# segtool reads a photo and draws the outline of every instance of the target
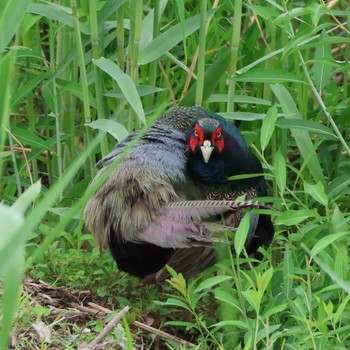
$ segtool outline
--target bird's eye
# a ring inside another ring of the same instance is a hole
[[[194,133],[193,133],[195,137],[198,137],[198,133],[197,130],[194,130]]]
[[[221,131],[219,131],[217,135],[217,138],[220,138],[222,135]]]

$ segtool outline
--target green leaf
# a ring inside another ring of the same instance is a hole
[[[230,292],[228,292],[225,290],[218,288],[216,288],[215,291],[215,298],[220,301],[228,304],[231,306],[235,307],[238,310],[240,310],[240,306],[239,302],[235,296]]]
[[[0,78],[1,76],[0,83],[0,150],[2,150],[6,139],[6,129],[8,125],[10,115],[9,110],[10,93],[11,91],[10,87],[12,75],[12,71],[11,67],[14,60],[14,51],[11,51],[1,57],[1,50],[0,52]]]
[[[322,251],[328,246],[338,240],[346,236],[349,236],[349,232],[347,231],[338,233],[328,235],[322,238],[315,244],[310,253],[311,258],[315,257],[318,254]]]
[[[43,73],[36,76],[32,79],[28,81],[22,86],[18,89],[17,89],[12,97],[11,104],[12,107],[18,103],[19,103],[21,99],[29,93],[39,85],[42,80],[46,78],[48,74],[47,73]]]
[[[248,301],[248,302],[255,312],[259,312],[262,296],[262,294],[258,291],[251,289],[250,290],[244,291],[242,293],[244,297],[245,300]]]
[[[57,208],[50,208],[49,211],[63,218],[64,217],[69,216],[73,219],[78,220],[81,218],[81,214],[79,213],[73,216],[70,216],[72,209],[71,207],[65,207],[59,208],[55,207]]]
[[[11,126],[11,131],[18,140],[25,146],[29,146],[33,148],[37,148],[43,151],[44,150],[52,150],[52,148],[47,141],[43,140],[41,137],[34,133],[30,130],[21,128],[19,127],[13,126],[12,128]]]
[[[66,25],[74,29],[74,24],[72,16],[72,8],[66,7],[56,4],[47,2],[46,4],[31,4],[28,8],[28,12],[39,15]],[[90,34],[90,29],[88,25],[79,21],[79,28],[82,33],[88,35]]]
[[[279,148],[275,155],[274,160],[274,166],[275,180],[278,187],[281,192],[283,192],[286,186],[286,163],[285,158],[282,154],[281,148]]]
[[[141,121],[145,124],[146,122],[144,113],[140,98],[138,94],[134,83],[130,76],[126,74],[112,61],[103,57],[96,60],[93,59],[94,64],[98,67],[105,72],[115,80],[122,91],[125,97]]]
[[[314,73],[316,87],[321,90],[327,84],[331,74],[332,70],[331,66],[324,63],[324,60],[332,60],[332,51],[331,44],[324,43],[323,45],[318,45],[315,50],[315,54]],[[321,40],[329,36],[324,30],[321,35]]]
[[[289,305],[288,303],[284,303],[271,307],[267,308],[263,314],[262,315],[262,319],[266,319],[265,320],[275,314],[280,314],[289,307]]]
[[[19,0],[15,1],[5,1],[1,9],[0,14],[0,54],[2,54],[16,33],[23,19],[26,12],[27,8],[31,1],[29,0]]]
[[[292,256],[290,250],[288,246],[286,246],[284,251],[283,270],[283,281],[284,291],[286,295],[287,299],[288,298],[292,290],[293,284],[293,279],[292,275],[294,274],[294,264]]]
[[[348,231],[348,224],[346,219],[343,213],[342,213],[337,205],[335,205],[335,206],[332,217],[332,222],[333,232],[336,233],[341,232],[345,232],[347,229]]]
[[[253,97],[252,96],[240,95],[234,95],[233,98],[235,103],[248,104],[253,104],[271,106],[271,101],[265,99]],[[209,98],[208,102],[210,103],[227,102],[228,102],[228,94],[212,94]]]
[[[349,263],[348,244],[346,243],[342,244],[337,244],[336,246],[337,254],[335,255],[334,266],[334,271],[337,276],[345,280],[348,278],[349,268]]]
[[[232,280],[233,278],[232,276],[218,275],[219,276],[211,277],[200,283],[196,289],[195,288],[195,293],[197,293],[203,290],[204,289],[208,289],[212,287],[225,281]]]
[[[140,97],[149,95],[154,94],[158,92],[164,91],[166,89],[150,86],[140,85],[135,87]],[[106,93],[105,92],[105,96],[117,98],[124,98],[124,96],[120,88],[116,88],[116,89],[111,90]]]
[[[100,118],[86,125],[93,129],[96,129],[104,131],[109,133],[110,134],[119,142],[125,139],[128,135],[129,134],[125,127],[121,124],[113,120],[112,120]]]
[[[298,224],[303,221],[311,217],[319,217],[318,213],[314,210],[304,209],[300,210],[290,210],[283,213],[276,219],[276,224],[279,225],[292,226]]]
[[[326,192],[328,196],[330,199],[335,197],[342,193],[346,189],[350,186],[350,175],[342,175],[342,176],[335,178],[337,179],[332,180],[328,187],[327,186]],[[348,191],[345,192],[348,193]]]
[[[218,113],[226,119],[229,120],[236,121],[234,120],[250,121],[259,120],[263,120],[265,116],[265,114],[256,113],[250,112],[221,112],[223,113]]]
[[[187,37],[198,29],[200,25],[199,19],[199,15],[196,15],[186,20],[183,24],[180,23],[172,27],[165,32],[161,34],[139,52],[138,64],[143,65],[153,61],[159,58],[170,50],[174,47],[183,39],[183,34],[181,28],[184,25],[185,32],[185,36]],[[208,17],[216,11],[212,10],[213,11],[208,11]]]
[[[235,80],[233,81],[242,82],[267,83],[289,82],[300,83],[304,83],[304,82],[291,73],[287,71],[281,71],[269,69],[255,68],[257,69],[252,69],[244,73],[237,75],[231,79]]]
[[[20,213],[24,214],[28,208],[29,208],[40,193],[41,189],[41,181],[37,181],[37,182],[30,186],[16,201],[12,206],[12,208],[16,209]]]
[[[313,259],[328,276],[340,287],[348,294],[350,294],[350,284],[348,280],[342,280],[344,279],[338,277],[330,267],[322,261],[316,256],[314,256]],[[303,244],[301,244],[304,250],[311,254],[311,253],[307,247]]]
[[[328,140],[338,140],[338,137],[333,133],[331,129],[319,123],[313,121],[300,119],[283,118],[279,118],[276,123],[276,126],[283,129],[298,129],[303,130],[317,134]]]
[[[242,321],[234,320],[223,320],[225,321],[221,321],[210,326],[210,328],[214,328],[213,327],[220,329],[218,328],[221,328],[229,326],[234,326],[243,329],[249,330],[249,325],[246,323]]]
[[[20,244],[12,249],[9,250],[5,249],[7,244],[13,237],[24,222],[24,217],[22,212],[18,210],[14,207],[8,207],[4,205],[0,204],[0,220],[1,224],[0,231],[0,256],[5,259],[6,263],[0,266],[0,277],[4,277],[8,273],[17,269],[17,266],[24,266],[24,244]],[[19,204],[20,209],[24,209]]]
[[[18,297],[25,263],[24,254],[24,242],[19,242],[17,239],[17,244],[9,249],[7,246],[8,242],[14,239],[23,224],[25,223],[23,214],[13,207],[8,207],[4,205],[0,204],[0,256],[3,262],[0,266],[0,277],[3,282],[2,285],[1,305],[2,315],[0,335],[0,349],[8,349],[8,341],[14,318],[18,304]]]
[[[247,240],[248,232],[249,234],[250,222],[251,216],[249,212],[246,212],[243,217],[239,225],[235,234],[234,241],[234,246],[236,254],[239,255],[242,251],[244,247]]]
[[[249,2],[246,2],[245,5],[246,6],[259,16],[266,20],[271,21],[276,18],[279,14],[275,9],[270,6],[262,6],[250,4]]]
[[[186,303],[180,300],[173,298],[168,298],[165,302],[155,301],[155,304],[160,305],[174,306],[186,309],[191,312],[193,312],[192,311]]]
[[[276,104],[269,108],[269,109],[262,123],[260,135],[261,149],[264,151],[269,143],[275,129],[275,124],[277,120],[278,116],[277,110],[277,106]]]
[[[313,199],[325,206],[329,205],[328,204],[328,197],[324,189],[324,187],[322,183],[318,182],[317,184],[313,185],[306,182],[304,184],[304,191],[309,194],[310,194]]]
[[[325,5],[321,5],[315,2],[314,2],[309,6],[311,10],[310,14],[311,13],[312,22],[314,26],[317,26],[321,17],[323,14],[328,12],[329,10]]]
[[[325,181],[321,167],[317,156],[314,149],[309,133],[305,130],[291,128],[291,132],[302,155],[304,160],[308,160],[307,162],[307,166],[315,180],[324,183]],[[296,118],[301,120],[302,118],[296,106],[292,97],[284,86],[279,84],[275,85],[272,85],[271,88],[278,99],[286,116],[289,118]]]

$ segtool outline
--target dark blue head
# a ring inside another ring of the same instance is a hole
[[[226,181],[228,177],[238,174],[246,174],[260,172],[262,171],[260,163],[255,156],[251,153],[238,129],[223,118],[213,113],[208,113],[208,117],[198,119],[186,133],[188,149],[187,151],[189,171],[196,177],[208,183],[216,183]]]

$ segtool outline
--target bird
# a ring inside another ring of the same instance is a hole
[[[258,196],[266,196],[267,192],[261,163],[249,149],[238,129],[219,115],[199,106],[193,107],[177,107],[165,113],[145,132],[89,200],[84,211],[85,226],[94,236],[97,243],[101,249],[109,249],[120,270],[139,277],[146,283],[163,283],[169,276],[166,266],[170,266],[187,279],[197,275],[203,270],[217,262],[213,242],[228,243],[220,233],[230,231],[234,233],[245,210],[251,208],[269,207],[253,199]],[[262,245],[268,246],[272,240],[274,231],[270,216],[265,214],[253,214],[246,246],[247,252],[254,252]],[[99,169],[94,181],[112,164],[114,160],[136,136],[137,132],[118,144],[112,152],[96,164]],[[260,174],[256,177],[232,181],[228,179],[235,174]],[[225,216],[225,222],[218,220],[221,216]]]

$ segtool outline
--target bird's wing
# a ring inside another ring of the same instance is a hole
[[[217,223],[209,222],[206,219],[235,210],[244,210],[250,208],[257,208],[266,207],[266,204],[253,201],[233,202],[235,201],[180,201],[170,203],[156,213],[150,223],[145,227],[135,232],[130,240],[135,243],[150,243],[165,248],[185,248],[210,246],[213,241],[220,241],[220,232],[235,231],[233,227]]]

